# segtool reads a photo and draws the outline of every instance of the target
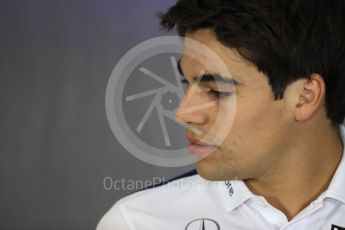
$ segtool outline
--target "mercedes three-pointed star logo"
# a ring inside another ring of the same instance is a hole
[[[219,223],[214,220],[206,218],[201,218],[192,221],[188,223],[185,229],[186,230],[219,230],[221,229]]]

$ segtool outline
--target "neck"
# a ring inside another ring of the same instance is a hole
[[[309,129],[309,133],[304,131],[301,139],[296,142],[292,151],[285,153],[283,157],[271,171],[255,179],[244,180],[250,190],[257,195],[264,196],[271,205],[284,213],[289,221],[306,207],[322,193],[327,189],[342,157],[343,148],[341,139],[337,129],[328,126],[320,132],[320,125],[318,130]]]

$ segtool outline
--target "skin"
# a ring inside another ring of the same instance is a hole
[[[255,66],[244,59],[233,49],[226,47],[217,40],[214,33],[207,28],[190,33],[186,33],[186,37],[197,41],[209,47],[224,61],[232,76],[226,76],[241,82],[237,86],[209,83],[193,83],[194,78],[201,72],[224,75],[213,67],[214,63],[206,57],[195,58],[190,56],[187,49],[181,59],[181,67],[183,74],[190,84],[176,114],[176,119],[200,130],[206,133],[213,129],[213,136],[224,131],[224,119],[230,115],[234,119],[225,138],[218,146],[216,151],[195,163],[199,175],[209,180],[243,180],[251,191],[257,195],[264,196],[272,206],[282,211],[286,216],[290,220],[326,189],[341,159],[343,148],[341,139],[337,129],[333,127],[326,115],[325,106],[325,84],[321,76],[317,74],[311,75],[311,80],[301,79],[288,86],[282,100],[274,100],[272,90],[266,75],[259,71]],[[232,95],[220,98],[210,94],[208,90],[216,87],[223,91],[232,92]],[[185,113],[188,108],[210,102],[217,102],[210,108]],[[229,100],[237,104],[232,111],[226,104]],[[187,136],[200,139],[202,137],[188,131]]]

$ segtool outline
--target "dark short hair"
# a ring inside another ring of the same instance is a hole
[[[271,85],[275,100],[282,99],[286,88],[289,84],[301,78],[310,79],[311,75],[317,73],[323,77],[326,87],[326,112],[333,125],[342,124],[345,114],[345,0],[180,0],[165,13],[160,15],[163,29],[172,30],[176,25],[179,36],[184,36],[188,32],[193,32],[199,29],[210,29],[214,31],[217,38],[224,45],[235,49],[247,60],[256,65],[257,69],[266,74]]]

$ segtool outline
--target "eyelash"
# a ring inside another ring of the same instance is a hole
[[[219,91],[211,89],[210,88],[207,92],[207,93],[217,97],[218,98],[224,98],[232,95],[232,93],[230,92],[223,91]]]
[[[232,95],[232,92],[222,91],[218,91],[211,88],[210,88],[205,92],[210,95],[215,96],[218,98],[224,98]],[[188,87],[189,83],[187,79],[183,79],[182,78],[181,83],[187,85]]]
[[[189,85],[189,83],[187,79],[181,79],[181,83],[187,85]]]

